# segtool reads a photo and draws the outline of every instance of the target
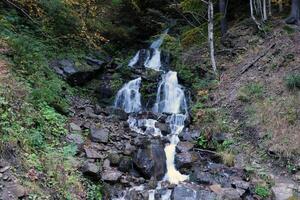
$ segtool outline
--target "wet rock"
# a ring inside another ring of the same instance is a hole
[[[101,177],[103,181],[112,182],[117,182],[120,178],[122,175],[123,174],[119,171],[115,169],[108,169],[104,170],[101,174]]]
[[[84,175],[89,177],[90,178],[94,180],[98,180],[100,178],[99,173],[100,169],[99,168],[96,164],[92,163],[88,163],[90,162],[86,163],[85,163],[82,168],[81,170]]]
[[[183,168],[188,168],[192,166],[193,162],[195,162],[197,160],[196,156],[189,152],[182,152],[184,153],[179,153],[175,155],[175,164],[178,169]]]
[[[106,110],[106,112],[114,115],[120,120],[122,121],[126,121],[128,118],[128,114],[123,110],[119,108],[109,107],[107,107]]]
[[[81,149],[84,143],[84,141],[81,135],[77,134],[68,134],[66,137],[66,141],[70,143],[72,143],[76,145],[78,150]]]
[[[70,127],[70,131],[81,131],[80,125],[79,127],[77,124],[76,124],[72,122],[72,123],[69,124]]]
[[[133,163],[131,158],[127,156],[123,156],[120,160],[120,161],[118,169],[119,170],[122,172],[130,172],[133,167]]]
[[[158,180],[159,180],[163,177],[166,172],[166,156],[164,151],[164,147],[161,141],[159,140],[153,140],[149,143],[144,145],[140,148],[138,150],[134,156],[133,161],[136,167],[145,177],[149,179],[152,176]]]
[[[273,197],[274,197],[274,200],[286,200],[292,197],[293,197],[293,188],[292,190],[293,186],[291,184],[283,183],[277,183],[276,185],[271,188]]]
[[[191,142],[196,140],[198,139],[200,135],[200,131],[198,130],[190,130],[186,128],[186,129],[183,130],[179,135],[180,140],[183,141],[187,141]]]
[[[108,157],[109,160],[112,165],[118,165],[120,161],[120,155],[118,153],[114,152],[113,152],[109,154]]]
[[[181,153],[191,151],[194,146],[194,144],[189,142],[179,142],[176,147],[176,152]]]
[[[196,180],[193,180],[201,184],[205,184],[209,185],[214,184],[215,180],[214,182],[214,178],[213,175],[208,172],[198,171],[197,171],[193,174],[193,178]]]
[[[164,123],[156,122],[155,125],[155,127],[160,129],[162,134],[165,135],[167,135],[171,133],[171,130],[169,125]]]
[[[109,138],[109,131],[106,129],[99,128],[101,129],[93,128],[91,128],[90,131],[90,137],[93,142],[107,143]]]

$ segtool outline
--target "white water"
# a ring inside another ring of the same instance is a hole
[[[161,52],[159,49],[163,42],[163,40],[165,36],[168,32],[168,29],[164,31],[163,34],[150,45],[150,49],[152,49],[152,55],[151,57],[149,53],[144,63],[144,66],[147,68],[153,69],[154,70],[159,71],[161,67]],[[128,65],[128,66],[132,67],[137,63],[139,59],[140,51],[138,51],[135,55],[130,61]]]
[[[164,113],[162,112],[169,113],[186,113],[187,109],[187,105],[184,92],[182,88],[178,83],[177,74],[177,72],[170,71],[162,76],[162,80],[159,85],[157,93],[156,102],[153,108],[153,111],[155,112]]]
[[[167,160],[166,159],[167,167],[167,172],[164,178],[166,180],[173,184],[177,184],[180,182],[188,179],[188,176],[181,174],[175,167],[174,160],[176,152],[176,145],[178,144],[179,140],[178,136],[181,132],[183,130],[187,112],[187,105],[185,95],[181,85],[178,84],[177,73],[170,70],[167,74],[163,75],[162,80],[160,83],[158,88],[156,102],[152,111],[161,113],[164,112],[172,114],[168,119],[169,124],[171,129],[171,135],[169,136],[170,144],[165,147],[165,151]],[[183,112],[185,114],[179,114]]]
[[[140,53],[140,51],[138,51],[135,55],[129,62],[128,66],[133,67],[138,61]]]
[[[133,80],[127,83],[118,91],[117,96],[115,100],[114,106],[117,108],[121,108],[122,109],[127,113],[135,113],[140,111],[142,107],[141,106],[141,95],[139,91],[141,82],[141,78],[140,77],[138,78]]]
[[[157,121],[153,119],[142,119],[138,120],[135,118],[131,116],[130,115],[127,121],[131,130],[136,132],[140,134],[150,134],[154,136],[162,136],[160,129],[155,127],[155,124]],[[141,126],[142,127],[146,127],[146,130],[142,130]]]

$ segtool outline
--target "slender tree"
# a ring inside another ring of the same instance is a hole
[[[300,0],[292,0],[292,2],[290,14],[288,18],[286,19],[286,23],[291,24],[299,24],[299,20],[300,4]]]

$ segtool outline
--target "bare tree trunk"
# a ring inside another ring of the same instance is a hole
[[[210,50],[210,54],[212,67],[215,73],[217,72],[217,70],[214,52],[214,31],[214,24],[213,14],[214,16],[213,9],[213,5],[212,0],[209,0],[208,3],[208,39]]]
[[[266,0],[263,0],[263,20],[266,21],[267,19],[267,7]]]
[[[251,17],[253,20],[257,25],[257,27],[261,30],[262,30],[261,25],[257,19],[256,18],[254,14],[253,4],[253,0],[250,0],[250,7]]]
[[[291,24],[298,24],[299,22],[299,18],[300,6],[300,2],[299,2],[300,0],[292,0],[291,10],[290,12],[290,16],[286,19],[286,23]]]
[[[222,16],[221,21],[221,30],[222,38],[226,33],[228,28],[227,23],[226,15],[227,7],[228,0],[219,0],[219,10]]]

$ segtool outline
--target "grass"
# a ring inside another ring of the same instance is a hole
[[[291,90],[300,89],[300,74],[293,74],[286,76],[284,79],[285,84],[288,89]]]
[[[245,86],[241,87],[238,93],[238,98],[240,101],[247,102],[253,101],[262,98],[264,93],[264,86],[259,83],[250,83]]]

